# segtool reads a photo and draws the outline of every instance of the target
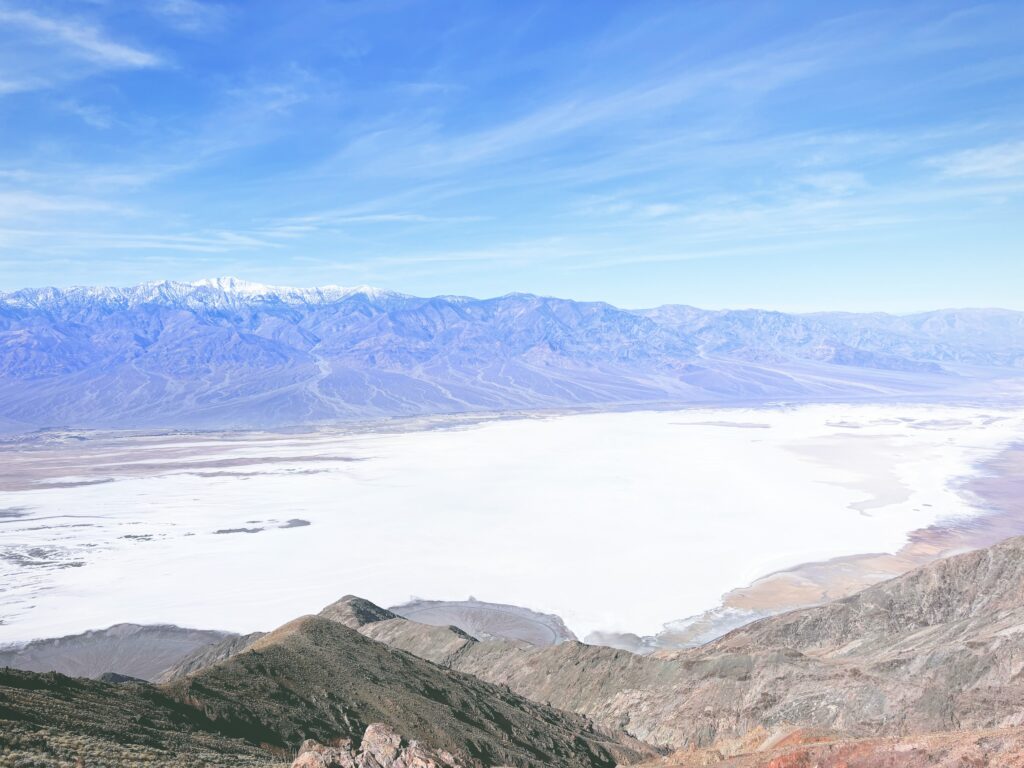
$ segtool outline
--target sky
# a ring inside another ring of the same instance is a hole
[[[806,311],[833,309],[904,312],[950,306],[1024,307],[1024,2],[1007,2],[602,2],[335,0],[207,2],[203,0],[0,0],[0,290],[50,285],[127,285],[157,279],[189,280],[226,275],[284,285],[367,284],[419,295],[493,296],[518,291],[642,307],[668,303]]]

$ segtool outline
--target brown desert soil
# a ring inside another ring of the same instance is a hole
[[[1017,444],[983,465],[983,474],[968,481],[961,490],[987,512],[972,518],[947,520],[911,533],[907,544],[895,553],[872,553],[804,564],[765,576],[746,587],[736,589],[724,595],[723,606],[772,613],[820,604],[851,595],[867,587],[900,575],[934,560],[986,547],[1010,537],[1024,534],[1024,445]]]

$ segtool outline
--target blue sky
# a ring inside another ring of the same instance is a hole
[[[406,2],[401,0],[220,2],[181,0],[63,2],[0,0],[0,289],[46,285],[109,284],[228,275],[288,285],[369,284],[422,295],[453,293],[486,296],[525,291],[639,307],[671,302],[709,306],[906,311],[945,306],[1024,306],[1024,3],[862,2]]]

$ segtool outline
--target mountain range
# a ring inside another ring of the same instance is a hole
[[[348,419],[518,409],[924,397],[987,397],[1019,393],[1024,370],[1024,313],[997,309],[945,310],[905,316],[840,313],[792,314],[760,310],[710,311],[681,305],[629,311],[608,304],[517,294],[488,299],[448,296],[420,298],[367,287],[285,288],[224,278],[184,283],[163,281],[122,288],[27,289],[0,295],[0,430],[15,432],[41,428],[156,427],[223,428],[316,424]]]
[[[644,656],[570,640],[547,646],[500,638],[477,639],[457,627],[421,624],[349,595],[311,616],[300,617],[268,633],[214,639],[184,655],[152,684],[114,673],[93,681],[54,673],[0,670],[0,765],[139,765],[283,766],[297,753],[296,768],[474,768],[490,766],[740,766],[751,768],[982,766],[1018,766],[1024,761],[1024,631],[1024,538],[1013,538],[992,547],[941,560],[838,601],[763,619],[699,647]],[[117,633],[109,660],[136,665],[125,638],[137,638],[140,652],[154,647],[144,632]]]

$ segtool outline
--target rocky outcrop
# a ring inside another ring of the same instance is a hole
[[[357,750],[350,739],[337,740],[333,745],[327,746],[308,739],[300,748],[298,757],[292,762],[292,768],[465,768],[464,764],[457,760],[455,756],[443,750],[432,750],[415,741],[405,744],[399,734],[383,723],[370,724],[363,735],[360,746]]]

